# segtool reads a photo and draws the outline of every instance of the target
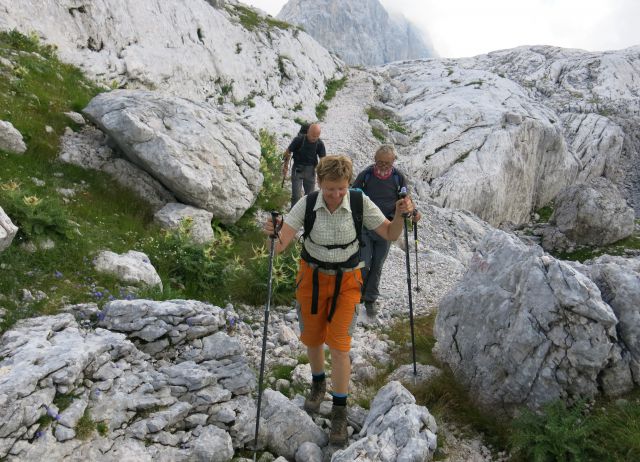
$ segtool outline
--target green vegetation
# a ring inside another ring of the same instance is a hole
[[[378,128],[376,127],[372,127],[372,132],[373,136],[381,142],[384,143],[386,140],[384,133]]]
[[[132,192],[120,187],[107,175],[62,163],[57,160],[61,135],[67,125],[76,128],[63,112],[83,109],[100,90],[74,68],[58,61],[52,48],[39,45],[36,39],[11,32],[0,34],[0,56],[12,62],[14,69],[0,65],[0,119],[10,121],[24,136],[28,149],[23,156],[0,152],[0,205],[20,229],[11,246],[2,253],[0,292],[6,296],[2,306],[8,311],[0,327],[0,333],[22,318],[54,313],[64,304],[95,302],[101,305],[113,299],[143,296],[156,299],[188,298],[222,304],[229,301],[262,304],[266,295],[268,260],[265,237],[253,218],[258,209],[282,210],[289,195],[280,186],[280,157],[273,136],[261,132],[262,155],[261,168],[265,181],[255,206],[234,226],[213,223],[216,239],[205,245],[195,245],[186,237],[190,222],[183,223],[182,229],[170,233],[159,230],[152,222],[152,210]],[[133,250],[146,251],[164,282],[164,292],[148,289],[132,289],[111,277],[96,272],[91,261],[104,248],[119,253]],[[276,258],[274,270],[275,302],[288,302],[293,298],[297,248]],[[20,302],[23,289],[44,292],[48,298],[29,304]],[[61,188],[72,189],[76,195],[65,198],[57,191]],[[46,243],[53,243],[53,248],[42,250]]]
[[[619,402],[608,402],[590,405],[582,400],[569,407],[560,402],[554,402],[544,406],[543,413],[538,414],[525,410],[520,417],[514,420],[510,440],[515,460],[522,461],[586,461],[595,460],[618,461],[632,461],[640,458],[640,405],[637,400],[633,402],[623,400]]]
[[[390,130],[398,132],[407,135],[408,131],[406,127],[401,123],[397,121],[393,113],[379,108],[369,107],[366,111],[369,121],[376,119],[381,120]],[[374,136],[378,137],[374,131]]]
[[[336,95],[337,91],[344,87],[347,81],[347,77],[346,76],[340,79],[335,79],[329,80],[326,84],[326,88],[325,95],[322,101],[316,105],[316,116],[318,120],[323,120],[325,115],[328,108],[326,102],[330,101]]]
[[[237,4],[235,5],[227,5],[226,7],[229,12],[237,16],[240,22],[245,29],[252,31],[259,29],[268,29],[277,28],[285,30],[296,28],[289,23],[281,21],[269,16],[261,16],[254,10],[246,6]]]
[[[554,203],[552,202],[537,210],[536,211],[540,218],[539,218],[538,222],[543,223],[547,223],[552,215],[554,211]]]
[[[93,434],[96,430],[96,424],[93,420],[89,411],[87,408],[75,427],[76,437],[81,440],[88,440]]]

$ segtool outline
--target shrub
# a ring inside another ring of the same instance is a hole
[[[261,157],[260,164],[260,170],[264,178],[262,188],[256,200],[256,206],[264,210],[282,210],[288,199],[288,192],[283,188],[281,179],[282,161],[274,136],[265,130],[260,130]]]

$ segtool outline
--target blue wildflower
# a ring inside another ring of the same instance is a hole
[[[42,431],[38,430],[38,432],[37,430],[34,436],[35,438],[39,438],[43,436],[44,433]]]
[[[98,311],[97,317],[98,321],[101,321],[105,319],[105,313],[101,311],[99,313]]]
[[[61,271],[56,270],[54,274],[55,277],[59,279],[63,277],[63,273],[59,272]]]

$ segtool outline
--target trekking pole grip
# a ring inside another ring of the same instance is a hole
[[[279,235],[278,224],[277,220],[280,213],[276,211],[271,211],[271,217],[273,225],[273,234],[269,237],[272,239],[279,239]]]
[[[407,188],[403,186],[400,190],[399,194],[398,194],[401,199],[403,199],[408,196],[407,189]],[[410,217],[411,214],[409,213],[403,213],[403,216],[406,220],[406,218]]]

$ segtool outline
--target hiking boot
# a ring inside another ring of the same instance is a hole
[[[375,318],[377,314],[377,305],[375,301],[365,301],[364,303],[366,311],[367,316],[371,318]]]
[[[309,394],[306,398],[304,404],[304,409],[309,412],[318,412],[321,404],[323,402],[326,391],[326,379],[321,381],[312,381],[312,385],[311,390]]]
[[[332,445],[342,447],[346,446],[348,441],[347,418],[347,406],[342,406],[332,405],[331,423],[331,427],[329,439],[329,443]]]

